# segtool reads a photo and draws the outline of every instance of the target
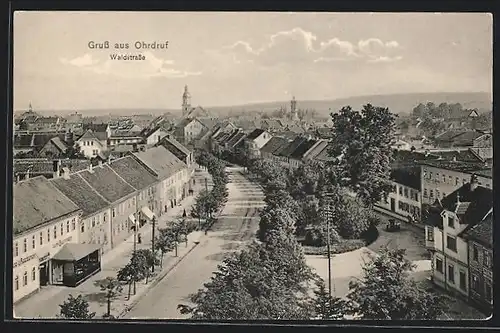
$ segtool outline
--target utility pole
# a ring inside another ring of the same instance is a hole
[[[138,203],[137,204],[138,198],[136,198],[136,214],[134,224],[134,235],[133,252],[134,259],[136,255],[137,241],[137,232],[139,216]],[[134,278],[133,291],[135,296],[136,292],[136,279]]]
[[[205,178],[205,189],[208,194],[208,180],[206,176]]]
[[[331,244],[330,233],[330,225],[332,216],[331,201],[331,197],[335,193],[323,193],[323,208],[325,213],[324,215],[326,219],[327,225],[327,247],[328,269],[328,279],[329,293],[330,299],[332,296],[332,286],[331,263],[331,249],[330,242]]]

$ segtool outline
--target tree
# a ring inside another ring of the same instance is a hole
[[[370,211],[358,203],[358,200],[349,198],[341,198],[333,208],[334,210],[334,216],[332,222],[332,226],[338,233],[342,237],[348,239],[359,239],[370,226]]]
[[[140,281],[143,277],[144,272],[139,271],[136,267],[136,263],[131,260],[128,264],[119,270],[117,274],[117,279],[120,281],[127,282],[128,286],[128,299],[130,299],[131,295],[131,288],[132,284]],[[134,294],[135,292],[135,287],[134,289]]]
[[[181,313],[190,314],[193,319],[224,320],[281,319],[294,319],[303,320],[311,318],[310,301],[307,296],[307,292],[299,292],[299,288],[306,289],[300,285],[305,281],[297,282],[298,272],[310,271],[309,267],[303,261],[303,267],[290,267],[295,261],[290,261],[279,258],[263,244],[252,243],[248,248],[225,259],[208,283],[190,298],[195,306],[189,306],[181,304],[178,307]],[[281,251],[289,253],[287,258],[294,254],[286,247]]]
[[[326,288],[324,280],[320,278],[317,279],[316,286],[317,287],[314,291],[315,296],[314,298],[313,305],[315,313],[315,319],[326,320],[335,320],[344,319],[345,314],[349,312],[350,307],[348,302],[340,298],[337,298],[330,295]]]
[[[364,319],[381,320],[387,319],[392,320],[409,320],[424,319],[428,320],[437,319],[445,310],[444,300],[440,296],[421,288],[409,275],[415,266],[405,257],[405,249],[389,249],[385,248],[377,255],[369,254],[370,260],[363,265],[363,279],[350,282],[350,292],[348,297],[354,304],[351,312],[360,316]]]
[[[335,157],[342,156],[339,162],[335,162],[333,166],[337,171],[337,177],[342,181],[342,185],[348,187],[358,195],[366,205],[370,205],[382,199],[386,198],[392,187],[389,177],[393,153],[391,147],[395,139],[395,115],[390,112],[388,108],[378,107],[367,104],[362,108],[361,112],[355,111],[349,106],[342,108],[338,114],[332,114],[333,126],[333,132],[331,144],[329,151],[330,156]]]
[[[99,280],[94,282],[95,285],[99,287],[102,291],[106,291],[107,308],[106,317],[110,318],[111,314],[111,303],[118,293],[122,291],[122,286],[119,280],[113,277],[106,277],[105,279]]]
[[[139,249],[141,250],[136,250],[132,257],[131,261],[132,261],[135,268],[142,273],[142,275],[146,277],[145,283],[148,284],[150,274],[150,270],[154,265],[159,264],[159,260],[156,256],[156,253],[154,253],[149,249]]]
[[[89,305],[87,301],[80,295],[75,298],[70,294],[67,300],[63,304],[59,305],[60,309],[60,317],[67,319],[91,319],[95,316],[95,312],[89,312]]]
[[[287,233],[294,234],[295,232],[295,222],[296,218],[293,213],[285,208],[271,207],[267,206],[260,212],[259,233],[259,238],[262,242],[268,233],[272,230],[282,230]]]
[[[161,254],[160,264],[162,268],[164,254],[171,251],[175,248],[175,236],[171,229],[169,228],[163,228],[158,230],[159,235],[155,238],[155,242],[156,248],[160,250]]]
[[[421,118],[425,116],[428,111],[427,107],[424,104],[420,103],[412,110],[412,116],[415,118]]]

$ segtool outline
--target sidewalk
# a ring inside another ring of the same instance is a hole
[[[37,293],[15,305],[15,313],[18,318],[55,318],[60,311],[59,304],[63,303],[71,294],[76,297],[80,294],[86,298],[89,304],[89,310],[96,313],[95,319],[101,318],[106,311],[106,301],[105,292],[101,291],[99,287],[95,286],[93,282],[109,277],[116,277],[117,272],[129,262],[133,251],[133,243],[134,235],[132,234],[129,238],[102,256],[101,265],[103,270],[75,288],[55,286],[48,286],[43,288]],[[195,247],[200,236],[197,231],[189,235],[187,244],[179,243],[177,258],[174,251],[164,255],[163,262],[163,267],[155,267],[155,276],[150,277],[147,286],[144,281],[136,283],[136,295],[133,295],[133,286],[131,297],[128,301],[128,286],[124,286],[123,290],[111,303],[111,314],[117,316],[132,304],[136,302],[151,286],[156,277],[161,278]],[[191,206],[195,203],[196,194],[205,187],[204,178],[211,178],[206,170],[195,171],[194,177],[196,181],[193,195],[187,197],[177,206],[158,218],[156,225],[157,229],[164,227],[170,222],[181,216],[184,210],[189,214]],[[150,222],[140,229],[142,243],[137,245],[137,249],[151,249],[152,228]]]

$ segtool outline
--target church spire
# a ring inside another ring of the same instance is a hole
[[[191,109],[191,96],[188,90],[188,86],[186,85],[185,84],[184,92],[182,98],[182,115],[184,116],[188,114]]]
[[[298,120],[298,116],[296,106],[297,103],[295,99],[295,96],[293,96],[291,101],[290,104],[291,108],[290,113],[290,118],[293,120]]]
[[[31,102],[29,104],[29,110],[27,111],[32,112],[33,112],[33,110]]]

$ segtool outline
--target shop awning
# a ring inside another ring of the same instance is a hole
[[[143,206],[141,210],[144,215],[150,220],[154,220],[152,219],[156,217],[155,216],[153,212],[146,206]]]
[[[94,252],[100,249],[100,245],[96,244],[87,244],[67,243],[55,254],[52,260],[71,261],[77,261]]]
[[[129,221],[133,224],[137,223],[136,222],[136,220],[134,215],[133,213],[129,215]]]

